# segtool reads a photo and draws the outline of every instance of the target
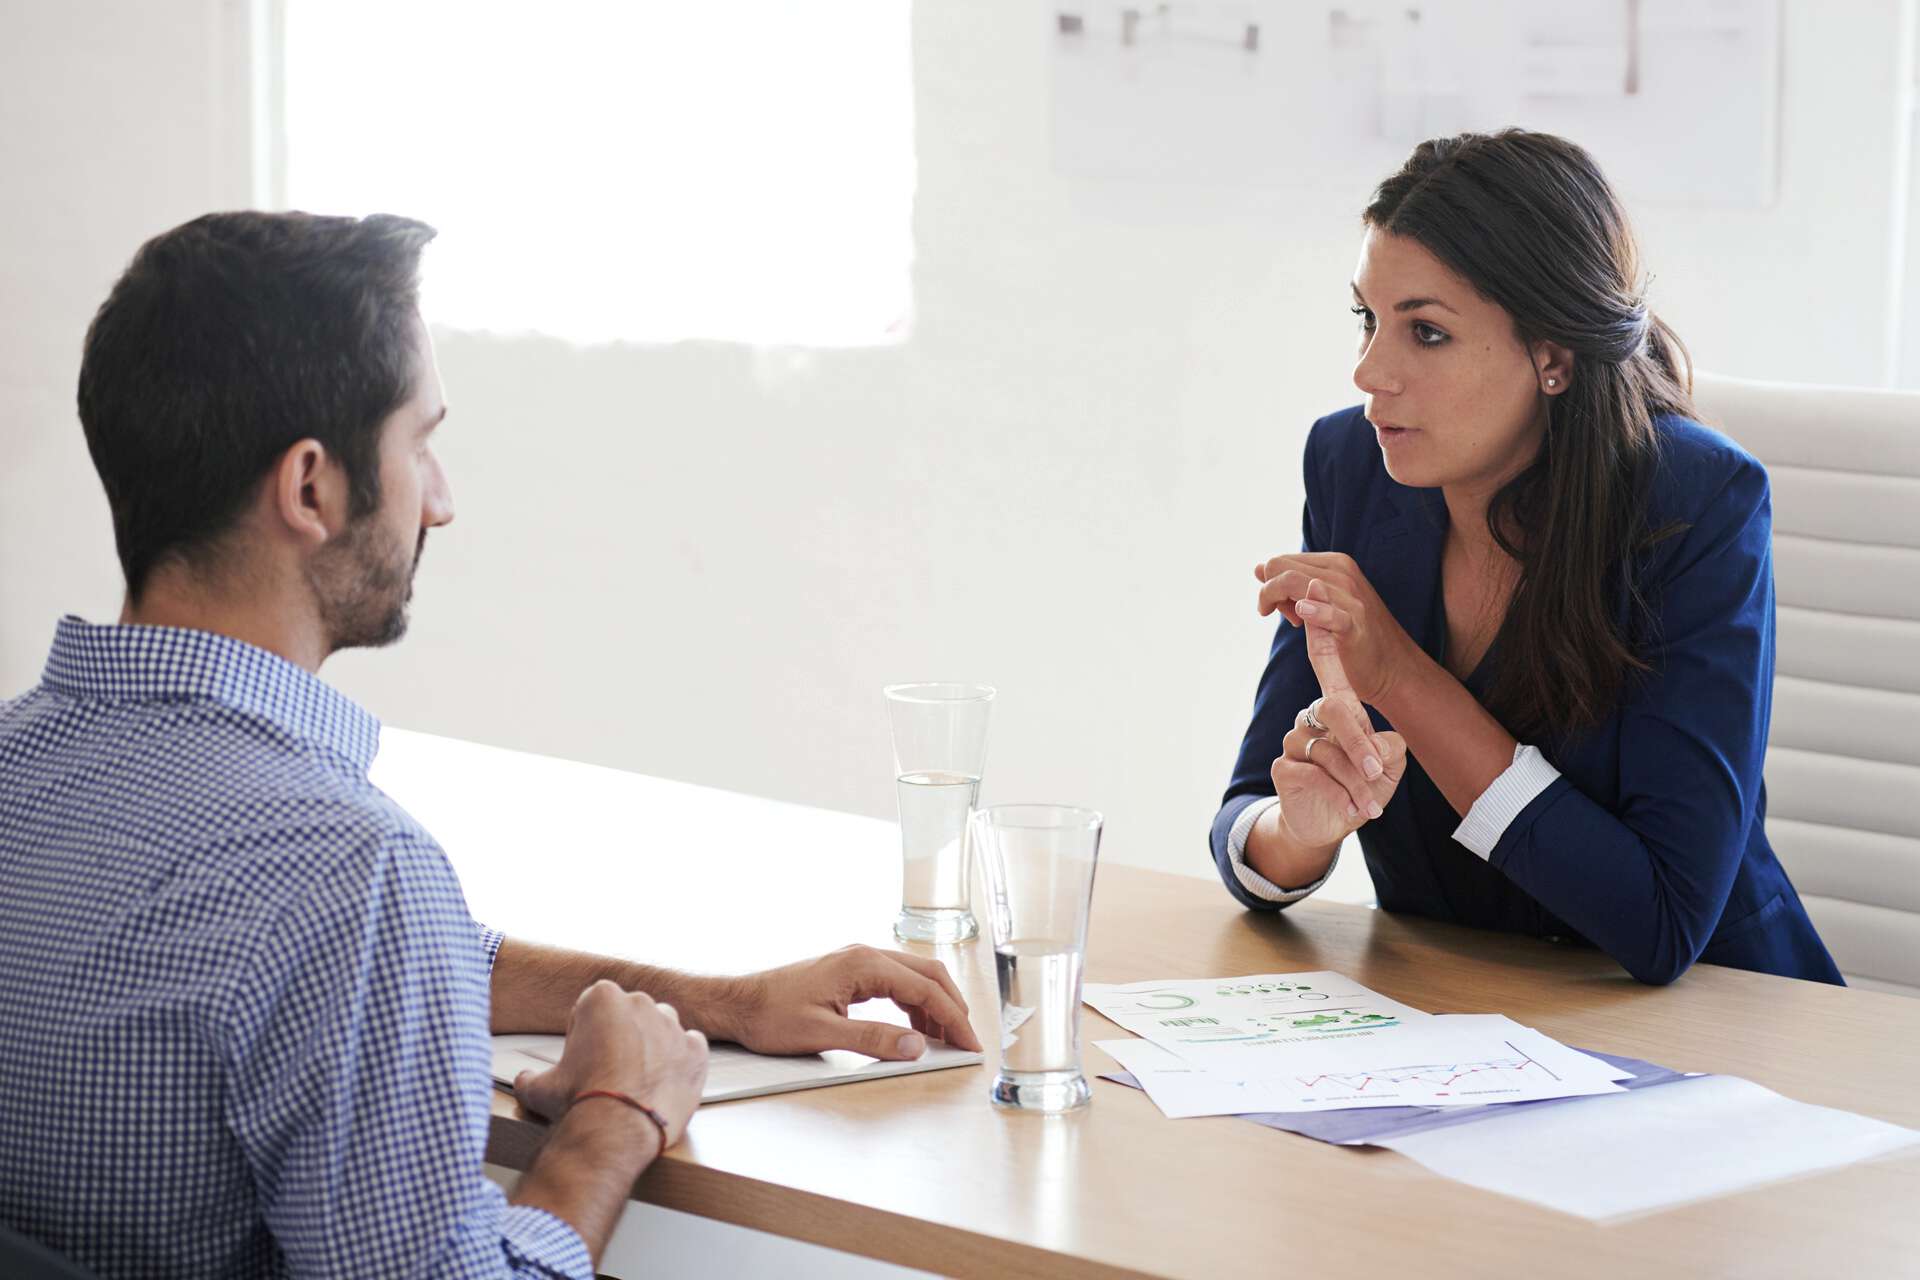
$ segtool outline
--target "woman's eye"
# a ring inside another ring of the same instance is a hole
[[[1370,309],[1364,306],[1357,305],[1350,308],[1351,312],[1360,320],[1360,328],[1364,331],[1371,331],[1375,326],[1375,319]]]
[[[1436,346],[1448,340],[1448,335],[1428,324],[1416,321],[1413,326],[1413,331],[1417,341],[1423,346]]]

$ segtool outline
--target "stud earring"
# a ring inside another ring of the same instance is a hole
[[[1557,379],[1551,377],[1546,379],[1546,386],[1550,388],[1557,386]]]

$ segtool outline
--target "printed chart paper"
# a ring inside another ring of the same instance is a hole
[[[1338,974],[1319,972],[1116,985],[1087,983],[1082,990],[1085,1002],[1125,1029],[1187,1056],[1186,1050],[1208,1045],[1295,1044],[1376,1036],[1389,1029],[1432,1016],[1384,997]]]
[[[1551,1108],[1582,1104],[1584,1096],[1471,1106],[1441,1107],[1384,1107],[1305,1112],[1235,1112],[1239,1119],[1335,1145],[1377,1145],[1381,1140]],[[1588,1050],[1579,1051],[1608,1062],[1628,1090],[1651,1088],[1689,1078],[1686,1074],[1646,1061]],[[1145,1040],[1099,1042],[1102,1048],[1116,1044],[1129,1062],[1139,1056],[1150,1066],[1166,1066],[1150,1055],[1164,1055],[1174,1073],[1194,1071],[1183,1061]],[[1101,1073],[1101,1078],[1145,1091],[1141,1080],[1130,1071]],[[1169,1080],[1172,1089],[1180,1089],[1182,1081]],[[1159,1105],[1171,1115],[1166,1101]]]
[[[1413,1106],[1466,1106],[1619,1092],[1623,1072],[1499,1015],[1431,1015],[1379,995],[1335,973],[1315,972],[1218,980],[1086,986],[1085,1000],[1101,1013],[1179,1059],[1190,1071],[1139,1049],[1100,1045],[1128,1068],[1170,1117]]]

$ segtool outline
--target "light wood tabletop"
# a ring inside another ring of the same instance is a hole
[[[963,1277],[1222,1277],[1262,1275],[1603,1276],[1920,1275],[1920,1156],[1899,1156],[1602,1226],[1442,1179],[1392,1151],[1331,1146],[1229,1117],[1167,1121],[1141,1092],[1095,1079],[1092,1107],[1064,1118],[1008,1115],[988,1106],[998,1008],[989,946],[916,947],[954,969],[988,1052],[987,1064],[708,1106],[695,1117],[687,1141],[639,1178],[633,1195],[659,1205],[942,1274]],[[889,947],[898,891],[898,832],[894,824],[390,729],[373,777],[439,837],[460,873],[476,917],[512,935],[706,972],[744,972],[857,942]],[[1212,879],[1147,872],[1107,862],[1097,876],[1086,976],[1100,983],[1330,969],[1429,1012],[1500,1012],[1573,1046],[1635,1056],[1678,1069],[1740,1075],[1790,1097],[1920,1128],[1920,1000],[1698,965],[1671,988],[1642,987],[1599,952],[1308,900],[1278,914],[1242,911]],[[545,1128],[496,1092],[490,1160],[524,1169]],[[1082,1024],[1088,1074],[1116,1069],[1091,1041],[1127,1035],[1089,1009]],[[1108,832],[1107,854],[1124,846],[1125,832]],[[1198,821],[1193,859],[1207,865]]]

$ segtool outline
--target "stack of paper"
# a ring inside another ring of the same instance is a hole
[[[1920,1143],[1920,1132],[1791,1100],[1735,1077],[1685,1075],[1647,1062],[1582,1053],[1498,1015],[1431,1015],[1399,1004],[1331,972],[1085,987],[1085,1002],[1143,1039],[1097,1042],[1170,1118],[1228,1114],[1333,1143],[1377,1145],[1397,1150],[1445,1177],[1598,1221],[1663,1208],[1895,1152]]]
[[[1498,1015],[1432,1015],[1391,1000],[1333,972],[1314,972],[1229,979],[1085,986],[1085,1002],[1144,1040],[1096,1042],[1130,1072],[1169,1117],[1417,1106],[1464,1106],[1617,1093],[1629,1073]]]
[[[1534,1113],[1493,1107],[1482,1122],[1375,1139],[1373,1144],[1397,1150],[1444,1177],[1597,1221],[1662,1209],[1886,1155],[1920,1143],[1920,1133],[1856,1114],[1794,1101],[1747,1080],[1725,1076],[1690,1076],[1653,1088]]]

